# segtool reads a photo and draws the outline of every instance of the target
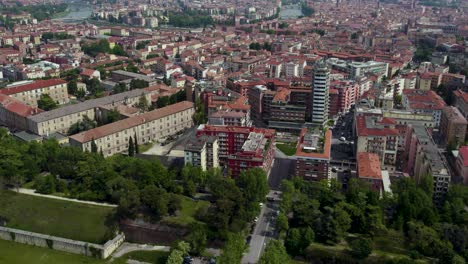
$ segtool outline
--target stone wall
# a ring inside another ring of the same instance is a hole
[[[51,249],[89,256],[99,258],[106,258],[112,254],[124,241],[126,237],[122,234],[118,234],[114,239],[108,241],[103,245],[96,244],[73,240],[54,236],[31,232],[0,226],[0,239],[42,247],[47,247]]]

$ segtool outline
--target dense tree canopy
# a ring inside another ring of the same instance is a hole
[[[452,185],[441,208],[435,207],[432,200],[433,182],[429,175],[420,180],[419,186],[411,178],[403,178],[392,182],[392,197],[386,194],[382,197],[371,189],[367,183],[351,178],[345,191],[335,181],[327,182],[307,182],[298,178],[282,182],[282,191],[281,212],[277,221],[278,230],[285,236],[284,244],[288,253],[293,256],[304,255],[306,249],[313,241],[332,245],[349,239],[348,243],[351,256],[357,259],[366,258],[372,251],[374,237],[391,231],[401,233],[409,248],[417,255],[437,258],[444,263],[455,263],[467,257],[468,212],[464,209],[468,201],[468,190],[467,186]]]

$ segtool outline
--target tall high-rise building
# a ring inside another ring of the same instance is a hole
[[[312,79],[312,83],[311,110],[310,116],[313,123],[324,124],[328,120],[329,104],[330,71],[325,62],[320,61],[315,64],[313,71]]]

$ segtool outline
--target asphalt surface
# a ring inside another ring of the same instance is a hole
[[[347,161],[355,161],[354,152],[354,145],[350,142],[355,142],[352,131],[353,129],[353,121],[354,117],[352,111],[338,118],[332,130],[332,139],[331,156],[332,160]],[[339,140],[342,136],[346,139],[345,141]]]
[[[262,206],[260,215],[258,216],[258,220],[255,226],[253,233],[250,235],[249,250],[244,256],[242,260],[242,264],[249,264],[258,263],[261,255],[265,247],[270,239],[277,239],[277,232],[275,231],[276,221],[276,213],[279,209],[279,201],[268,201]],[[269,196],[274,196],[279,197],[279,195],[274,193],[276,192],[271,190]]]
[[[280,152],[280,151],[275,150],[275,161],[272,168],[268,179],[270,188],[272,190],[276,190],[276,191],[280,190],[280,185],[282,180],[291,178],[294,172],[294,160]]]

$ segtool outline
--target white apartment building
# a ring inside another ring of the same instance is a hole
[[[79,147],[84,151],[91,151],[91,147],[93,140],[96,145],[98,150],[102,152],[104,156],[109,156],[118,153],[127,153],[129,145],[130,137],[136,137],[139,144],[155,141],[159,141],[193,126],[193,122],[192,117],[195,111],[193,102],[184,101],[139,115],[102,126],[71,136],[69,140],[71,145]]]

